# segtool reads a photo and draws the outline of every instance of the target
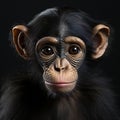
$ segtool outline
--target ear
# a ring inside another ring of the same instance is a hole
[[[108,38],[110,34],[110,28],[107,26],[102,24],[98,24],[100,25],[95,26],[93,30],[93,39],[94,43],[93,41],[94,49],[95,49],[93,54],[92,57],[94,59],[96,59],[102,56],[104,53],[108,45]]]
[[[26,26],[22,25],[18,25],[14,27],[13,26],[12,32],[13,38],[13,42],[15,46],[16,50],[20,56],[24,58],[25,59],[29,59],[28,52],[27,54],[25,43],[25,37],[27,37],[27,34],[28,30]]]

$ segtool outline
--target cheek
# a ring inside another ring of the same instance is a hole
[[[74,68],[79,69],[83,63],[85,59],[85,54],[82,54],[81,57],[80,57],[76,59],[74,58],[76,57],[67,56],[67,61],[68,59],[69,63],[71,63],[71,64]]]
[[[58,72],[52,69],[48,69],[48,70],[44,72],[43,77],[45,84],[46,88],[51,91],[56,92],[63,92],[63,93],[72,91],[74,88],[75,88],[78,77],[78,73],[77,73],[76,69],[72,68],[70,69],[62,72]]]

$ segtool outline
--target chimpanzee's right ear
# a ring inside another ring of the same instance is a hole
[[[29,56],[27,51],[26,50],[25,37],[29,36],[28,35],[28,28],[26,26],[22,25],[18,25],[12,28],[12,30],[13,42],[16,49],[19,55],[25,59],[29,59]]]

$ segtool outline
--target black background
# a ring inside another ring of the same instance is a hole
[[[47,8],[52,7],[59,6],[63,6],[65,5],[75,7],[80,9],[86,12],[95,18],[106,21],[107,23],[111,25],[114,31],[113,39],[112,44],[109,50],[109,54],[106,60],[105,59],[105,64],[104,69],[105,67],[105,72],[114,80],[115,88],[120,95],[120,88],[119,90],[120,82],[120,68],[120,63],[119,65],[120,57],[120,53],[119,49],[120,43],[120,16],[120,7],[118,2],[117,4],[115,0],[27,0],[3,0],[5,1],[0,1],[0,76],[4,74],[5,75],[20,68],[21,67],[25,67],[24,65],[25,61],[20,58],[15,52],[13,48],[12,49],[8,39],[9,37],[9,32],[11,28],[14,24],[21,23],[26,23],[30,20],[38,13]]]

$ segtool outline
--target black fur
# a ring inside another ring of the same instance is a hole
[[[1,91],[2,94],[0,100],[0,120],[118,120],[117,112],[114,103],[114,97],[109,85],[109,80],[100,76],[104,75],[98,75],[100,70],[97,65],[102,60],[100,59],[97,61],[93,61],[90,57],[92,50],[92,44],[89,39],[91,38],[92,33],[92,29],[96,24],[101,23],[90,18],[84,13],[77,10],[70,9],[66,8],[54,8],[37,15],[34,20],[27,24],[30,31],[29,35],[32,41],[30,43],[26,43],[29,47],[27,48],[34,59],[30,62],[31,69],[24,73],[18,74],[13,77],[3,80]],[[79,69],[79,77],[78,82],[76,88],[72,92],[65,94],[59,94],[57,95],[53,93],[49,93],[45,88],[43,81],[42,75],[43,71],[40,65],[35,57],[34,48],[36,41],[44,36],[58,36],[58,28],[59,28],[57,24],[62,22],[67,24],[68,26],[63,36],[72,35],[82,38],[85,42],[87,46],[87,54],[82,66]]]

